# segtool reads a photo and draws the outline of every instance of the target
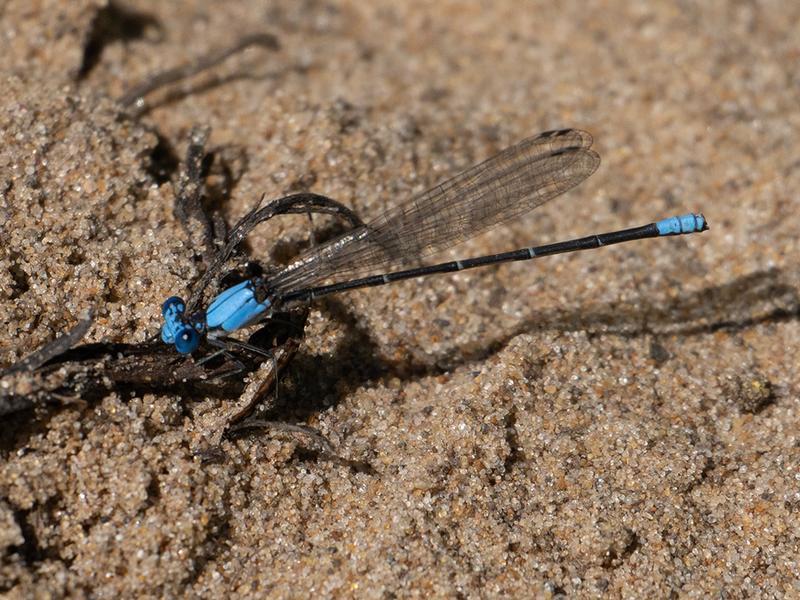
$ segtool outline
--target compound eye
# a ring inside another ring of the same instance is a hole
[[[182,328],[175,337],[175,345],[178,352],[182,354],[189,354],[198,348],[200,340],[200,336],[196,330],[190,327]]]
[[[175,312],[179,314],[183,313],[185,309],[185,305],[184,300],[176,296],[173,296],[166,299],[162,305],[162,316],[166,316],[168,312]]]

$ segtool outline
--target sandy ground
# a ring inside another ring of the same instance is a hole
[[[141,342],[158,330],[161,300],[190,287],[202,268],[173,212],[169,150],[182,157],[190,127],[207,124],[213,149],[239,157],[240,177],[221,208],[232,222],[259,200],[307,188],[337,198],[368,218],[528,135],[570,125],[591,131],[604,163],[589,181],[531,216],[461,245],[450,257],[472,256],[645,223],[672,214],[702,210],[712,226],[704,235],[658,240],[349,293],[314,305],[305,342],[281,381],[282,419],[319,428],[343,457],[370,465],[360,470],[307,451],[302,440],[263,434],[223,442],[213,461],[204,453],[219,436],[211,418],[223,400],[146,394],[73,405],[38,416],[4,416],[0,468],[0,590],[10,597],[397,597],[800,597],[800,248],[798,220],[800,179],[800,4],[788,2],[629,3],[625,2],[211,2],[10,1],[0,6],[0,131],[0,365],[7,366],[75,324],[86,307],[98,311],[87,340]],[[250,49],[208,73],[149,97],[148,112],[135,119],[115,99],[150,73],[187,61],[251,31],[268,31],[280,37],[281,50]],[[275,262],[308,234],[305,218],[289,217],[250,236],[252,256]]]

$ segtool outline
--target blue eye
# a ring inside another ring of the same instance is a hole
[[[174,343],[176,334],[182,330],[185,326],[182,321],[182,315],[186,305],[182,299],[173,296],[167,299],[162,305],[162,313],[164,321],[161,331],[162,340],[166,343],[170,344]]]
[[[178,352],[182,354],[189,354],[198,348],[200,340],[200,336],[196,330],[190,327],[184,327],[175,337],[174,343]]]
[[[185,305],[184,301],[180,297],[173,296],[166,299],[162,305],[162,315],[166,317],[168,313],[182,314],[185,309]]]

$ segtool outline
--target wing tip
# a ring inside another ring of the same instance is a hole
[[[547,130],[535,136],[534,139],[541,140],[556,140],[562,138],[567,139],[571,145],[576,145],[582,148],[590,148],[593,142],[593,136],[588,132],[580,129],[572,128],[563,128],[561,129]]]

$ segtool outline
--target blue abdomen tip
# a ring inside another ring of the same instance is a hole
[[[705,219],[702,214],[686,214],[684,215],[676,216],[661,220],[655,223],[660,236],[686,234],[704,231],[707,227]]]

